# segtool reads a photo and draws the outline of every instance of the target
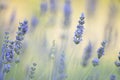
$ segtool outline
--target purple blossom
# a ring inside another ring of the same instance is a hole
[[[84,28],[83,23],[84,25],[84,18],[85,18],[83,13],[82,13],[80,18],[79,25],[77,27],[77,31],[76,29],[75,34],[73,40],[75,43],[75,44],[79,44],[80,42],[81,40],[82,42],[82,36]]]
[[[56,13],[57,9],[57,1],[55,0],[50,0],[50,10],[52,13]]]
[[[67,76],[65,72],[66,67],[65,62],[65,54],[61,54],[60,57],[58,69],[58,80],[63,80],[67,78]]]
[[[97,52],[98,53],[98,57],[99,59],[104,55],[104,51],[106,43],[106,42],[103,41],[101,44],[102,47],[99,48]]]
[[[69,0],[65,0],[64,9],[64,26],[67,27],[70,25],[71,22],[71,18],[70,20],[72,11],[71,6],[71,1]]]
[[[110,75],[110,80],[116,80],[116,75],[112,75],[114,74]]]
[[[117,66],[115,67],[120,67],[120,62],[119,61],[115,61],[115,63],[113,63]]]
[[[35,16],[33,16],[31,20],[31,25],[32,27],[36,27],[37,26],[39,22],[37,17]]]
[[[99,65],[99,59],[98,58],[94,58],[92,61],[93,66],[95,66]]]
[[[43,1],[40,5],[40,8],[41,14],[45,14],[47,12],[48,8],[47,2]]]
[[[12,50],[7,50],[6,55],[5,53],[5,57],[7,61],[8,62],[12,62],[14,59],[14,51]]]
[[[87,14],[91,16],[92,15],[94,15],[96,9],[97,1],[99,0],[86,0],[87,4],[86,3],[87,9]]]
[[[64,15],[65,17],[69,17],[71,14],[71,4],[70,0],[65,0],[64,11]]]
[[[21,41],[24,39],[24,36],[28,30],[28,22],[26,21],[22,22],[24,23],[20,23],[20,27],[18,28],[17,37],[16,35],[16,40]]]

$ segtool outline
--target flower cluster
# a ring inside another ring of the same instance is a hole
[[[95,66],[99,64],[99,60],[104,54],[104,50],[106,45],[106,41],[103,41],[101,44],[102,48],[101,46],[97,51],[98,55],[97,53],[98,57],[99,58],[95,58],[92,60],[93,66]]]
[[[82,39],[82,36],[84,28],[83,24],[86,22],[84,22],[84,18],[85,18],[83,13],[82,12],[80,19],[78,27],[77,25],[77,30],[75,32],[74,38],[74,42],[75,44],[79,44]]]
[[[27,21],[22,22],[24,23],[20,23],[20,27],[18,27],[18,32],[17,33],[16,40],[14,41],[9,40],[9,33],[7,32],[5,32],[4,42],[2,46],[2,56],[1,54],[2,58],[2,61],[4,65],[4,69],[3,72],[9,72],[10,70],[10,63],[14,62],[14,60],[16,64],[17,63],[19,62],[19,59],[16,59],[15,61],[15,52],[18,56],[21,52],[22,46],[22,42],[24,38],[24,36],[28,30],[28,28]]]

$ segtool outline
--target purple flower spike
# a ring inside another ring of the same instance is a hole
[[[84,28],[83,23],[84,25],[84,18],[85,18],[83,13],[82,13],[80,18],[79,25],[77,27],[77,31],[76,29],[75,34],[73,40],[75,44],[79,44],[80,42],[81,40],[82,42],[82,36]]]

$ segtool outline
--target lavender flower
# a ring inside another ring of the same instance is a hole
[[[21,41],[25,38],[21,39],[17,37],[24,37],[24,36],[28,30],[28,28],[27,21],[22,22],[24,23],[20,23],[20,27],[17,29],[20,31],[17,32],[17,36],[15,41],[13,41],[9,40],[9,35],[8,34],[10,33],[6,32],[5,31],[5,35],[4,39],[5,39],[3,44],[2,47],[2,52],[1,59],[3,66],[4,64],[3,68],[3,72],[7,72],[7,74],[10,70],[12,61],[13,62],[17,63],[21,60],[17,59],[15,59],[15,53],[19,54],[20,52],[17,51],[21,51],[22,46],[22,42]]]
[[[40,10],[42,15],[45,14],[46,14],[48,7],[47,2],[43,1],[40,5]]]
[[[87,4],[86,3],[87,7],[87,14],[91,16],[94,15],[96,9],[97,1],[98,0],[86,0]]]
[[[102,47],[99,48],[97,52],[98,53],[98,57],[99,59],[104,55],[104,51],[106,43],[107,42],[103,42],[101,43]]]
[[[56,13],[57,9],[57,1],[55,0],[50,0],[50,10],[52,13]]]
[[[18,27],[18,33],[17,31],[16,41],[14,43],[15,48],[14,49],[17,55],[18,53],[18,56],[21,52],[22,46],[22,42],[20,42],[24,39],[24,35],[27,33],[28,29],[28,22],[26,21],[22,22],[24,23],[20,23],[20,27]]]
[[[66,67],[65,66],[65,55],[63,54],[61,54],[60,57],[58,69],[58,80],[64,80],[68,77],[67,76],[65,72]]]
[[[39,22],[37,17],[36,16],[32,16],[31,22],[31,26],[35,28],[38,24],[38,22]]]
[[[64,16],[68,18],[69,18],[69,17],[71,14],[71,4],[70,0],[65,0],[64,11]]]
[[[19,55],[21,53],[22,45],[21,41],[15,41],[14,46],[15,46],[14,49],[17,55],[18,54]]]
[[[68,27],[71,22],[71,18],[70,20],[72,11],[71,8],[71,1],[69,0],[65,0],[64,9],[64,26],[67,27]]]
[[[115,63],[116,67],[120,67],[120,62],[119,61],[115,61]]]
[[[8,62],[12,62],[14,58],[14,42],[9,40],[9,36],[7,35],[10,33],[6,32],[5,34],[5,38],[4,42],[2,46],[2,58],[3,62],[6,62],[4,63]]]
[[[95,66],[99,65],[99,59],[98,58],[94,58],[92,61],[93,66]]]
[[[8,50],[6,53],[5,57],[8,63],[9,62],[13,62],[14,58],[14,51],[12,50]]]
[[[77,25],[77,30],[75,32],[74,38],[73,39],[75,40],[73,40],[75,44],[79,44],[80,42],[81,40],[82,42],[82,37],[84,26],[83,27],[84,22],[84,18],[85,18],[83,13],[82,12],[80,19],[78,27]]]
[[[18,36],[23,35],[25,35],[28,30],[28,22],[26,20],[22,23],[20,23],[20,27],[18,29],[18,34],[17,32]]]
[[[113,75],[110,76],[110,80],[116,80],[116,75],[111,74]]]
[[[87,66],[88,62],[91,57],[92,53],[92,46],[90,42],[89,42],[88,46],[85,48],[83,56],[82,64],[84,67]]]

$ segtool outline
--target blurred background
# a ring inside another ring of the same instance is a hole
[[[120,5],[120,0],[0,0],[0,45],[1,47],[3,42],[4,36],[4,32],[9,32],[10,34],[10,38],[11,40],[15,40],[16,33],[20,22],[22,22],[25,20],[29,21],[28,22],[29,30],[27,34],[23,43],[23,49],[24,53],[20,56],[20,63],[18,64],[13,64],[13,65],[10,72],[6,74],[6,76],[5,80],[30,80],[30,79],[26,79],[26,75],[27,77],[28,78],[29,68],[34,62],[38,64],[37,65],[33,80],[65,80],[63,79],[53,79],[53,77],[56,73],[54,72],[57,70],[54,70],[56,66],[57,60],[61,53],[65,52],[64,53],[66,57],[66,68],[65,68],[67,76],[66,80],[112,80],[108,78],[111,76],[109,75],[115,74],[117,78],[116,80],[120,80],[120,69],[115,66],[114,63],[117,59],[120,48],[119,42],[120,40]],[[84,13],[85,17],[84,32],[82,37],[82,41],[77,45],[73,42],[74,33],[77,28],[78,22],[79,22],[81,13]],[[95,67],[93,67],[92,62],[91,62],[94,57],[97,57],[97,50],[101,45],[102,40],[103,41],[107,41],[107,44],[105,49],[105,53],[104,57],[102,57],[100,61],[99,66]],[[92,53],[89,61],[87,66],[82,66],[81,62],[84,54],[84,51],[86,47],[90,42],[92,46]],[[51,49],[55,53],[53,54],[52,55]]]

